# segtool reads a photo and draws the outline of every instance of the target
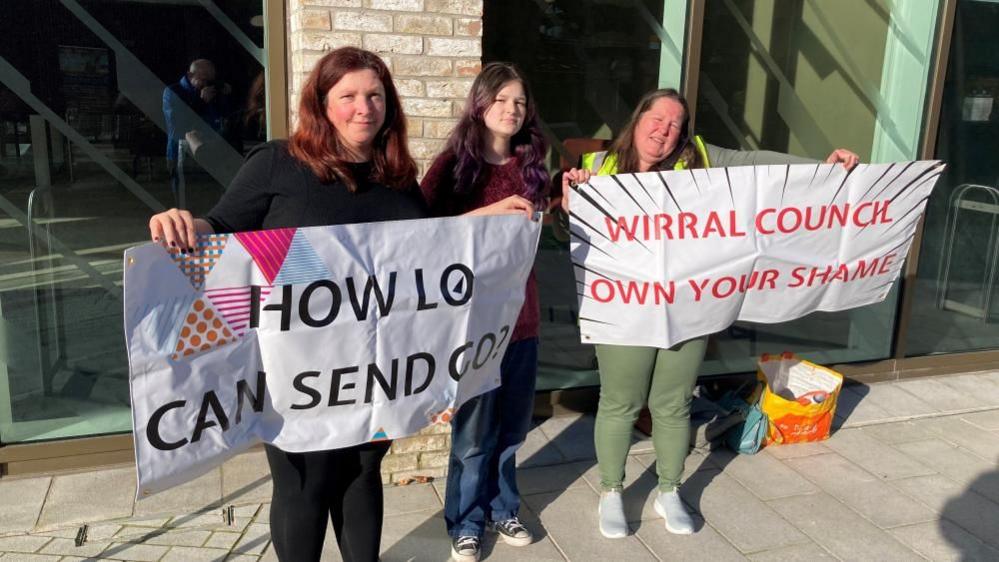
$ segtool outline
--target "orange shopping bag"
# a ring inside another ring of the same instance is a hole
[[[765,385],[760,408],[769,418],[766,445],[819,441],[828,438],[843,377],[835,371],[801,359],[787,352],[779,356],[763,355],[759,362],[757,376]]]

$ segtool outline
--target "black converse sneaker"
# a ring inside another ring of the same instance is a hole
[[[480,538],[475,536],[460,536],[452,540],[451,559],[456,562],[478,562],[480,554]]]
[[[531,544],[533,540],[533,534],[521,523],[517,517],[514,517],[506,520],[493,522],[493,529],[497,532],[504,542],[512,546],[525,546]]]

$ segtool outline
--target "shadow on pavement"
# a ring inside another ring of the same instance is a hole
[[[938,524],[941,536],[959,553],[961,561],[999,560],[999,502],[999,470],[994,470],[978,476],[960,495],[950,499],[944,504]]]

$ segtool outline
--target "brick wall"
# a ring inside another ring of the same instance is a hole
[[[445,139],[455,125],[472,82],[481,67],[482,0],[289,0],[290,78],[289,101],[293,128],[295,122],[299,93],[307,75],[317,60],[330,50],[343,46],[357,46],[379,53],[391,70],[408,119],[410,150],[420,166],[421,175],[443,147]],[[416,436],[394,441],[390,453],[383,462],[383,480],[388,483],[415,476],[442,477],[446,471],[450,437],[450,425],[433,425]]]
[[[289,101],[294,124],[299,90],[312,66],[327,51],[343,46],[357,46],[379,53],[391,70],[409,122],[410,150],[420,167],[421,175],[443,147],[445,139],[454,126],[472,82],[481,67],[482,0],[289,0],[291,73]]]

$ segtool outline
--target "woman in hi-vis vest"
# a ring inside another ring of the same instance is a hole
[[[669,349],[636,346],[596,345],[601,387],[595,427],[595,443],[602,489],[599,507],[599,528],[604,537],[619,538],[629,534],[621,497],[625,463],[631,442],[632,427],[646,401],[654,420],[652,437],[657,459],[658,496],[654,504],[657,513],[665,518],[667,531],[678,534],[692,534],[694,525],[677,492],[689,445],[691,397],[707,342],[706,336],[680,343]],[[562,208],[568,214],[570,183],[585,183],[591,176],[678,169],[813,162],[806,159],[770,151],[736,151],[708,145],[690,131],[687,102],[674,88],[651,91],[641,99],[629,122],[613,142],[609,151],[584,155],[581,169],[573,168],[562,177]],[[858,156],[849,150],[837,149],[828,156],[826,163],[839,163],[851,170],[858,162]]]

